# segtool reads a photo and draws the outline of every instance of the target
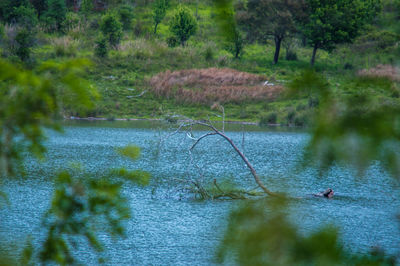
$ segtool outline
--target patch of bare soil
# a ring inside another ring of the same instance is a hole
[[[209,104],[214,102],[218,102],[222,104],[230,102],[235,103],[239,103],[245,101],[253,101],[272,100],[276,98],[283,89],[281,85],[276,85],[266,82],[268,78],[262,75],[258,75],[234,70],[226,68],[221,69],[217,68],[210,68],[206,69],[197,69],[174,71],[175,72],[167,71],[153,76],[150,81],[150,86],[155,94],[160,97],[172,98],[182,103]]]
[[[393,81],[395,81],[400,82],[400,72],[399,68],[396,67],[391,65],[384,65],[380,64],[382,65],[377,65],[376,67],[369,69],[364,69],[359,71],[358,74],[361,76],[374,77],[378,77],[387,78]]]

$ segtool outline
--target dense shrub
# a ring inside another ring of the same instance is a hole
[[[103,58],[107,56],[108,50],[107,43],[107,39],[102,35],[100,35],[96,41],[95,54],[98,57]]]
[[[301,111],[306,109],[308,107],[304,104],[298,104],[296,108],[296,111]]]
[[[21,60],[22,61],[27,61],[30,57],[31,49],[33,41],[33,37],[29,30],[25,29],[20,29],[22,30],[19,30],[15,38],[16,45],[15,50],[15,55],[17,55]]]
[[[21,26],[26,28],[31,29],[34,27],[38,24],[38,20],[36,10],[30,6],[25,6],[21,5],[21,6],[14,8],[12,12],[13,20],[13,21]]]
[[[47,0],[30,0],[30,1],[32,5],[35,9],[37,13],[39,18],[40,18],[42,14],[46,11],[47,7]]]
[[[169,36],[166,41],[169,48],[170,47],[172,48],[178,46],[179,44],[179,40],[174,36]]]
[[[380,31],[373,29],[371,31],[364,35],[358,38],[356,42],[355,43],[355,48],[363,52],[373,51],[377,51],[388,48],[389,47],[395,46],[400,40],[400,35],[390,31],[382,30]]]
[[[179,41],[182,46],[184,46],[187,41],[190,37],[196,33],[197,29],[197,22],[195,18],[192,14],[190,10],[186,7],[180,6],[175,12],[175,13],[172,18],[170,24],[170,30],[175,36]]]
[[[94,8],[93,1],[94,0],[82,0],[81,7],[80,6],[80,11],[86,14],[92,12]]]
[[[350,63],[346,62],[343,67],[345,70],[351,70],[355,67]]]
[[[107,39],[110,45],[114,47],[115,47],[119,44],[122,37],[122,25],[118,20],[115,14],[109,13],[105,15],[104,15],[101,22],[100,27],[101,30],[103,34]]]
[[[296,115],[296,113],[294,109],[290,109],[288,112],[286,119],[287,117],[287,124],[290,125],[294,123]]]
[[[88,24],[89,24],[90,29],[94,30],[98,30],[100,27],[101,19],[100,19],[96,16],[97,17],[93,17],[90,19]]]
[[[309,120],[308,115],[303,113],[304,114],[301,114],[295,117],[295,118],[294,122],[295,126],[303,127],[309,125]]]
[[[297,53],[291,50],[288,50],[286,53],[286,60],[291,61],[296,61],[298,60]]]
[[[0,3],[0,20],[7,23],[15,23],[15,15],[14,13],[15,9],[21,6],[28,7],[30,6],[30,2],[27,0],[1,0]]]
[[[276,124],[277,122],[277,114],[274,112],[268,114],[267,115],[261,116],[259,123],[260,126],[267,126],[269,124]]]
[[[214,48],[210,46],[207,46],[205,50],[204,55],[206,61],[212,61],[214,58]]]
[[[47,4],[48,8],[45,12],[41,19],[46,27],[48,31],[59,31],[62,29],[63,23],[66,17],[67,12],[67,8],[64,0],[47,0]]]
[[[314,108],[319,106],[319,101],[318,97],[310,96],[308,100],[308,107],[310,108]]]
[[[147,37],[151,35],[152,29],[141,20],[139,20],[134,24],[133,28],[133,32],[136,37]]]
[[[123,5],[119,7],[118,11],[119,19],[122,24],[124,30],[128,30],[131,28],[132,24],[132,20],[134,16],[134,11],[132,6],[128,5]]]
[[[66,13],[65,19],[62,24],[62,26],[63,30],[67,32],[71,30],[72,30],[78,26],[80,22],[80,18],[79,15],[73,12],[70,12]]]

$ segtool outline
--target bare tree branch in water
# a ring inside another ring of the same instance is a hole
[[[192,121],[193,125],[200,125],[205,127],[208,128],[213,131],[203,135],[197,139],[195,143],[192,145],[191,150],[193,150],[196,145],[202,140],[207,137],[215,135],[218,135],[228,141],[229,143],[232,147],[245,163],[246,165],[249,169],[255,181],[260,188],[267,194],[271,196],[277,196],[279,195],[271,191],[263,184],[258,175],[255,169],[247,158],[242,152],[228,136],[223,132],[217,129],[210,121],[206,122],[196,121]]]
[[[264,193],[270,196],[279,196],[279,194],[273,192],[268,189],[262,182],[253,166],[244,154],[233,141],[233,140],[226,135],[224,131],[225,129],[224,120],[221,130],[214,126],[210,119],[206,121],[198,121],[189,119],[185,119],[180,123],[178,128],[166,137],[160,140],[160,143],[164,141],[174,135],[180,133],[186,133],[187,137],[194,141],[192,145],[189,149],[189,154],[191,161],[195,167],[201,171],[201,167],[198,166],[194,161],[192,154],[193,151],[198,144],[205,139],[212,136],[219,136],[226,140],[240,157],[244,162],[251,173],[258,187],[262,189]],[[204,134],[197,138],[196,139],[192,133],[193,127],[198,126],[206,128],[210,131]],[[210,198],[206,191],[200,184],[194,180],[189,181],[197,188],[199,193],[205,197]],[[229,193],[221,193],[225,196],[232,198],[243,198],[243,196],[236,195],[232,197],[230,197]],[[214,180],[214,184],[218,191],[222,191]],[[222,107],[223,117],[225,121],[225,114]],[[245,194],[254,194],[246,192]]]

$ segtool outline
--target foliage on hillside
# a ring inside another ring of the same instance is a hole
[[[41,5],[34,1],[32,6],[23,1],[11,5],[5,0],[0,6],[4,28],[0,43],[2,56],[14,62],[24,61],[27,66],[34,68],[42,61],[52,59],[63,61],[73,57],[87,57],[95,62],[94,68],[87,77],[99,88],[102,98],[88,115],[107,117],[161,117],[169,113],[177,113],[198,118],[211,113],[210,101],[196,101],[196,97],[189,101],[184,101],[171,97],[167,99],[158,97],[147,81],[159,73],[187,69],[200,69],[212,67],[227,67],[241,71],[268,76],[270,82],[283,84],[309,66],[308,61],[312,54],[311,48],[303,45],[304,38],[300,35],[286,33],[282,44],[286,49],[286,54],[281,53],[279,63],[273,66],[275,46],[273,38],[267,38],[254,43],[243,42],[231,37],[244,35],[243,29],[239,32],[235,29],[229,38],[222,36],[215,19],[226,16],[214,8],[214,1],[184,1],[184,5],[193,14],[198,25],[196,34],[192,36],[184,47],[170,47],[180,43],[169,27],[180,1],[165,1],[168,5],[165,16],[157,25],[157,33],[154,35],[154,4],[143,1],[124,3],[120,1],[106,1],[101,6],[99,1],[83,1],[81,6],[75,6],[72,1],[67,1],[67,14],[55,14],[49,6]],[[399,8],[398,1],[383,1],[383,8],[380,14],[370,21],[369,25],[361,30],[360,35],[352,44],[339,45],[330,53],[323,51],[318,53],[315,68],[326,75],[331,83],[339,88],[335,91],[338,95],[345,93],[340,87],[348,77],[363,69],[368,69],[379,64],[395,65],[400,55],[400,50],[398,46],[400,32],[396,18]],[[241,104],[233,103],[226,104],[227,119],[256,121],[272,112],[276,114],[278,123],[286,124],[290,122],[287,118],[294,111],[297,117],[307,116],[312,110],[308,104],[312,95],[295,100],[277,99],[273,102],[247,101]],[[32,10],[29,14],[37,14],[39,23],[35,26],[36,21],[28,24],[38,28],[30,38],[31,42],[21,42],[16,37],[25,24],[8,16],[8,11],[19,7]],[[111,33],[105,29],[104,19],[109,17],[119,19],[118,28]],[[50,24],[47,18],[64,19],[63,23]],[[84,116],[79,110],[73,110],[68,114],[76,116]],[[47,31],[50,25],[54,25],[58,33]],[[235,52],[238,46],[241,57],[235,59]],[[234,4],[233,12],[238,12],[239,5]],[[235,22],[229,22],[228,27],[234,26]],[[216,95],[211,96],[216,100],[221,99]],[[383,93],[382,98],[392,97]],[[99,37],[100,29],[103,29],[103,35]],[[105,38],[109,40],[110,46],[105,43]],[[52,5],[59,3],[53,0]],[[17,24],[8,24],[12,21]]]

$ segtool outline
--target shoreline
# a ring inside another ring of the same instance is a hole
[[[168,121],[168,120],[160,118],[115,118],[109,119],[111,118],[95,117],[79,117],[72,116],[68,117],[64,117],[64,120],[72,120],[93,121],[111,121],[109,122],[116,121],[128,121],[126,122],[133,121],[160,121],[160,122],[164,121]],[[224,121],[224,123],[232,124],[247,125],[259,125],[259,123],[255,122],[238,121],[226,120],[228,121]],[[181,119],[177,119],[176,122],[178,123],[187,121],[189,120]],[[270,124],[267,126],[281,126],[283,125],[277,124]],[[193,119],[193,121],[206,122],[208,121],[206,120],[197,120]],[[222,123],[222,121],[211,121],[214,123]]]

